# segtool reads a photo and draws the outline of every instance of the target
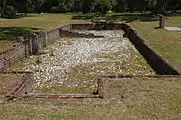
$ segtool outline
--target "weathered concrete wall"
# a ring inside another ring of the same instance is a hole
[[[122,28],[125,32],[124,36],[129,38],[129,39],[139,52],[145,59],[155,72],[160,75],[179,75],[181,74],[179,70],[176,69],[170,65],[159,55],[152,49],[147,45],[146,44],[144,40],[140,37],[138,35],[131,27],[126,24],[122,24]]]
[[[124,30],[125,33],[124,36],[129,38],[132,43],[136,48],[139,52],[145,59],[152,68],[156,73],[156,74],[163,75],[179,75],[181,74],[180,70],[178,70],[173,67],[169,64],[159,55],[152,49],[148,46],[146,45],[144,40],[140,37],[138,35],[131,27],[126,24],[122,23],[103,23],[94,23],[92,24],[75,24],[71,25],[71,29],[76,30],[84,30],[82,29],[90,30],[94,29],[95,30],[120,30],[120,29]]]
[[[39,50],[45,47],[51,42],[59,38],[60,36],[60,28],[55,28],[55,29],[43,32],[37,33],[39,34],[34,34],[27,37],[21,39],[22,42],[18,42],[13,44],[9,49],[0,54],[0,71],[4,69],[3,68],[9,65],[15,61],[24,57],[27,56],[34,54],[37,54]]]
[[[72,29],[72,25],[66,25],[62,27],[58,27],[54,29],[47,31],[42,32],[35,34],[29,36],[21,39],[22,42],[19,42],[15,43],[11,46],[7,50],[0,54],[0,71],[1,71],[7,66],[19,59],[26,57],[33,54],[37,54],[39,51],[41,49],[45,47],[50,43],[56,40],[61,37],[65,36],[82,37],[98,37],[91,34],[82,34],[70,31]],[[76,27],[78,27],[77,24]],[[84,26],[86,26],[85,24]]]
[[[119,30],[123,27],[122,26],[121,24],[112,23],[108,23],[100,22],[102,23],[98,23],[86,24],[72,24],[70,25],[70,29],[75,30]]]
[[[60,36],[64,37],[62,36],[71,37],[77,37],[81,38],[80,37],[92,38],[96,38],[105,37],[103,36],[94,36],[96,35],[89,33],[89,34],[74,32],[76,31],[64,30],[60,30]]]
[[[70,27],[71,30],[91,30],[93,28],[93,24],[71,24]]]

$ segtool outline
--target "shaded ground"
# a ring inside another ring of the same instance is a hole
[[[39,30],[37,28],[33,28],[19,27],[0,27],[0,40],[15,41],[15,42],[20,40],[20,36],[21,37],[33,34],[35,32],[37,31],[35,30]]]
[[[149,22],[158,20],[158,17],[150,15],[150,14],[133,13],[111,13],[104,16],[100,16],[94,13],[90,13],[92,14],[79,14],[72,17],[72,19],[77,20],[98,20],[113,21],[120,21],[129,22],[133,22],[137,20],[145,22]]]
[[[27,17],[16,19],[4,19],[0,18],[0,53],[6,50],[10,45],[11,47],[12,42],[15,42],[19,41],[19,38],[25,36],[29,35],[33,33],[39,32],[39,31],[51,29],[59,26],[72,23],[82,22],[84,21],[78,20],[72,20],[71,17],[74,14],[42,14],[44,15],[36,14],[27,14]]]
[[[0,53],[5,51],[13,44],[11,43],[19,42],[21,41],[21,37],[31,36],[29,35],[34,34],[35,34],[41,30],[37,28],[23,27],[0,27],[0,48],[1,46],[0,51]]]
[[[55,27],[63,25],[72,23],[83,22],[82,20],[72,20],[71,18],[74,14],[69,13],[65,14],[46,14],[46,13],[42,15],[40,14],[27,14],[27,17],[16,19],[4,19],[0,18],[0,26],[3,27],[26,27],[33,28],[44,29],[48,30],[46,29],[51,29]]]

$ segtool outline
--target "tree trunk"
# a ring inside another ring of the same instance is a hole
[[[164,14],[165,12],[165,4],[166,0],[157,0],[155,8],[155,13],[158,14],[159,13]]]
[[[2,9],[1,13],[3,18],[7,17],[6,16],[5,14],[6,4],[6,0],[3,0],[2,3]]]

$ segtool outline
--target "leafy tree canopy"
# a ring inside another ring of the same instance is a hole
[[[179,0],[0,0],[0,17],[9,18],[16,16],[17,11],[21,13],[34,12],[38,13],[43,12],[80,12],[87,13],[94,12],[98,13],[101,15],[107,14],[105,13],[110,10],[117,12],[121,12],[128,11],[132,12],[137,11],[142,11],[140,12],[147,10],[151,11],[156,14],[159,13],[164,13],[167,11],[175,12],[177,9],[181,9],[181,1]]]

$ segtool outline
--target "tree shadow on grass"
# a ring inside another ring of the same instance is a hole
[[[91,19],[100,20],[112,21],[116,21],[120,20],[118,21],[132,22],[138,20],[145,22],[150,22],[159,20],[158,19],[157,17],[150,14],[140,14],[132,13],[128,14],[130,13],[126,14],[126,13],[124,14],[117,14],[109,15],[101,17],[96,14],[84,14],[73,16],[72,19],[81,20],[93,20]]]
[[[14,42],[12,41],[16,42],[20,41],[21,36],[22,37],[25,37],[39,32],[41,29],[37,28],[25,27],[0,27],[0,41],[3,40],[10,41]]]
[[[151,15],[147,15],[135,14],[124,14],[122,15],[115,15],[109,16],[105,19],[110,20],[119,20],[127,22],[132,22],[137,20],[145,22],[150,22],[158,20],[157,19],[157,17]]]
[[[82,14],[80,15],[76,15],[72,17],[72,19],[77,20],[87,20],[96,19],[98,16],[95,14]]]

